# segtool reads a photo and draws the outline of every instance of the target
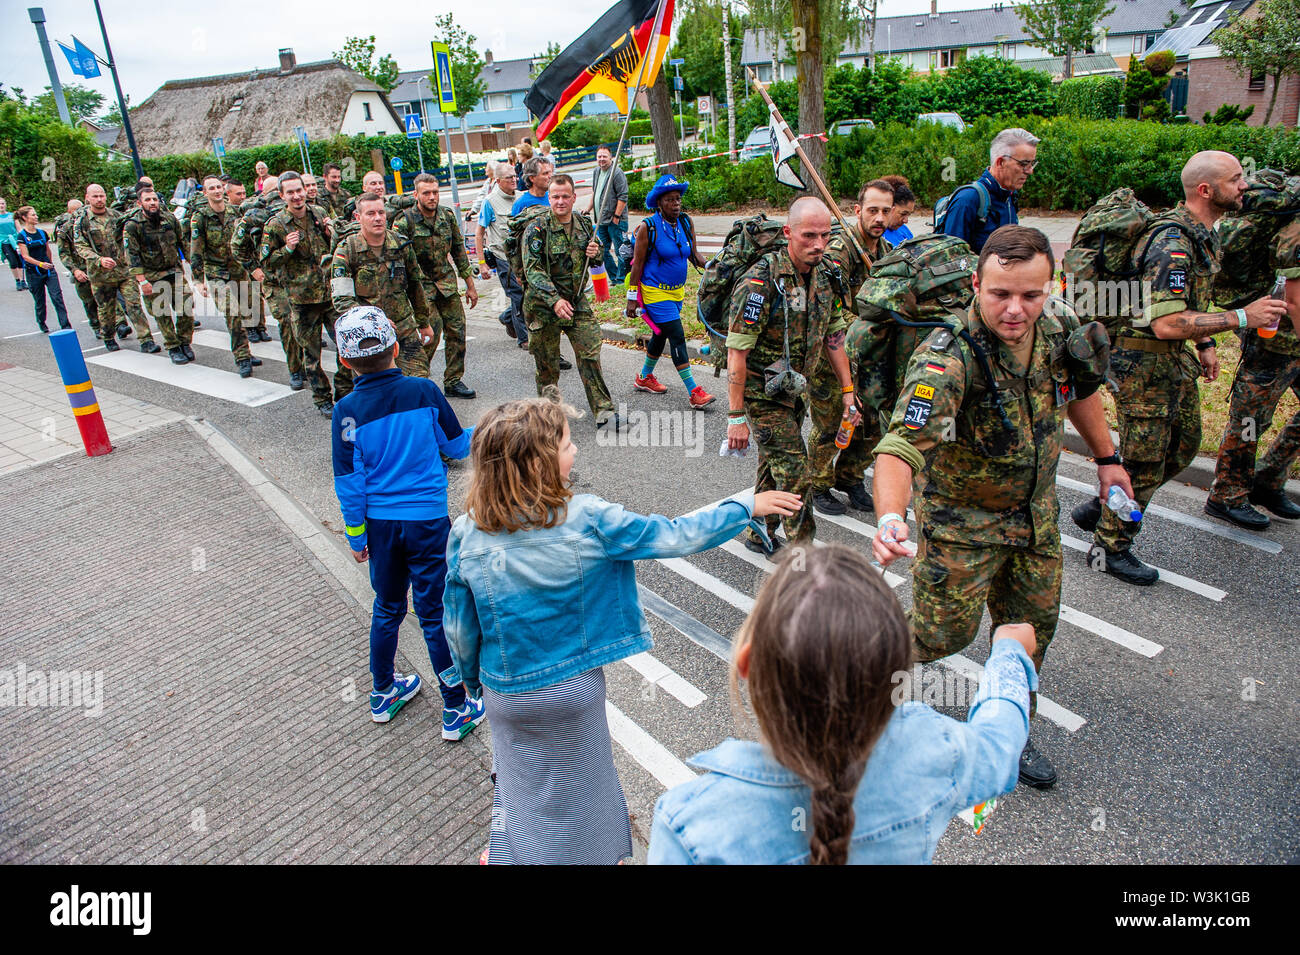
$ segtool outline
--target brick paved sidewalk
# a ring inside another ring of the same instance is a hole
[[[367,609],[363,609],[266,502],[183,421],[120,442],[112,454],[101,458],[69,457],[0,477],[0,507],[8,515],[0,577],[0,862],[472,862],[488,839],[491,798],[487,725],[458,745],[440,738],[440,698],[429,685],[390,725],[373,724],[368,717]],[[59,678],[53,671],[82,671],[84,697],[61,685],[60,699],[81,705],[33,706]],[[96,676],[102,676],[102,714],[94,716]],[[413,668],[399,651],[398,669]]]

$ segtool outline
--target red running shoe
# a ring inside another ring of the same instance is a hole
[[[668,388],[658,381],[654,374],[652,373],[644,377],[637,375],[634,380],[634,386],[638,390],[655,394],[661,394],[667,392]]]
[[[692,408],[698,409],[703,408],[714,401],[716,397],[706,392],[701,386],[696,386],[690,393],[689,398],[689,402]]]

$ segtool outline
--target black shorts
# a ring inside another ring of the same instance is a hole
[[[16,248],[9,245],[4,245],[3,248],[5,259],[11,269],[18,269],[23,267],[23,263],[19,256]]]

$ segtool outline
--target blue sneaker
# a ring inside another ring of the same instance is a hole
[[[418,694],[422,683],[418,674],[404,675],[394,672],[394,682],[388,690],[383,692],[371,691],[370,698],[372,720],[381,723],[389,722],[405,704]]]
[[[481,698],[467,697],[464,705],[459,709],[451,709],[444,707],[442,721],[442,735],[444,740],[457,741],[468,735],[486,717],[485,707]]]

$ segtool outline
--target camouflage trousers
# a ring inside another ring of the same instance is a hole
[[[335,316],[330,302],[314,303],[293,303],[292,308],[295,339],[302,351],[304,376],[312,390],[314,402],[318,408],[332,403],[332,394],[329,379],[321,368],[322,333],[328,323],[331,333]],[[348,372],[348,382],[350,391],[350,372]],[[340,362],[339,371],[345,370]]]
[[[815,523],[809,495],[810,485],[809,457],[802,438],[802,428],[806,405],[802,398],[796,399],[793,406],[747,396],[743,402],[751,433],[751,440],[758,452],[758,462],[755,491],[782,490],[800,495],[804,501],[804,507],[793,516],[782,518],[772,514],[765,518],[770,537],[783,522],[788,541],[811,541],[815,533]]]
[[[1230,507],[1245,503],[1252,488],[1281,491],[1292,465],[1300,454],[1300,412],[1296,413],[1276,437],[1256,472],[1255,467],[1258,439],[1271,427],[1277,404],[1288,389],[1300,398],[1300,358],[1264,349],[1255,334],[1249,334],[1243,346],[1242,356],[1232,387],[1229,415],[1217,463],[1215,480],[1209,498]]]
[[[445,367],[443,379],[444,386],[449,386],[463,379],[465,367],[466,343],[466,315],[459,295],[440,295],[432,284],[425,284],[425,293],[431,309],[430,326],[433,332],[433,338],[425,348],[428,362],[432,362],[440,342],[445,336]]]
[[[1121,453],[1139,508],[1145,511],[1155,492],[1192,463],[1201,443],[1201,414],[1198,385],[1190,363],[1196,360],[1185,354],[1165,355],[1136,352],[1117,346],[1112,352],[1112,374],[1119,387],[1116,402]],[[1140,531],[1141,523],[1123,521],[1109,508],[1103,506],[1093,542],[1112,554],[1129,549]]]
[[[131,276],[119,282],[91,282],[92,291],[100,318],[100,337],[105,340],[114,335],[118,323],[129,321],[140,342],[152,341],[152,334],[146,317],[142,309],[139,287],[135,277]],[[125,315],[119,315],[119,293],[125,303]]]
[[[78,296],[82,302],[90,326],[96,337],[100,337],[100,326],[98,318],[98,304],[95,298],[93,288],[89,281],[81,282],[74,279],[73,283]]]
[[[207,280],[206,284],[210,298],[219,313],[223,315],[230,337],[231,352],[235,362],[250,360],[252,356],[245,324],[249,311],[241,304],[241,295],[244,291],[239,281],[215,278]]]
[[[878,420],[869,410],[863,413],[863,420],[855,429],[848,446],[843,449],[836,448],[835,441],[843,416],[843,404],[839,382],[833,378],[816,382],[810,389],[812,426],[808,446],[808,463],[811,491],[818,492],[834,487],[844,489],[863,482],[866,469],[871,465],[873,448],[881,438]]]
[[[302,349],[297,340],[294,329],[293,312],[287,290],[281,286],[262,282],[262,288],[266,309],[278,324],[280,341],[286,360],[288,370],[291,375],[302,375],[304,371]]]
[[[591,411],[596,415],[613,410],[614,406],[604,379],[600,362],[602,342],[599,325],[589,313],[578,317],[572,323],[562,326],[553,322],[530,321],[528,347],[535,361],[535,378],[538,396],[547,396],[547,388],[558,388],[561,331],[567,336],[575,354],[577,369]]]
[[[190,345],[193,337],[194,302],[192,293],[185,281],[183,272],[178,271],[148,278],[154,292],[142,299],[143,310],[157,322],[163,338],[164,347],[168,350]]]
[[[926,663],[960,652],[976,639],[986,604],[995,630],[1001,624],[1026,622],[1034,625],[1037,645],[1032,660],[1040,671],[1046,650],[1057,630],[1064,564],[1059,548],[1041,549],[982,543],[958,543],[931,539],[923,525],[913,569],[913,605],[909,615],[916,661]],[[1031,694],[1031,716],[1036,709],[1036,694]]]

